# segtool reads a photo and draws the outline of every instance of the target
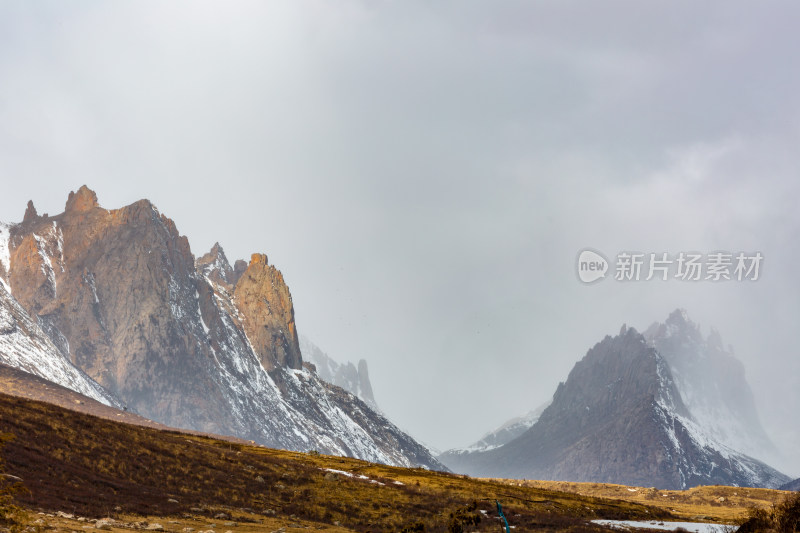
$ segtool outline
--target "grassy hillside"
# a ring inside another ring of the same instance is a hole
[[[120,423],[33,400],[0,394],[0,432],[15,435],[2,452],[6,462],[6,473],[21,477],[28,491],[17,499],[28,511],[29,520],[38,526],[73,531],[90,526],[75,521],[111,517],[119,521],[110,528],[142,528],[154,522],[171,531],[208,530],[213,525],[221,532],[275,531],[282,527],[312,528],[333,531],[500,531],[494,500],[500,500],[515,531],[601,530],[587,521],[594,518],[642,519],[677,518],[685,513],[661,500],[631,501],[630,492],[576,491],[564,486],[475,479],[451,474],[385,466],[352,459],[281,451],[203,436]]]
[[[610,499],[621,499],[661,508],[685,520],[694,520],[720,522],[734,522],[746,518],[750,509],[769,509],[785,500],[794,493],[769,489],[733,487],[725,486],[702,486],[682,491],[672,491],[612,484],[551,481],[515,480],[496,480],[509,484],[559,491]]]
[[[91,518],[144,516],[211,519],[223,509],[233,517],[232,522],[255,524],[260,520],[292,522],[342,527],[358,531],[393,531],[424,526],[425,531],[445,531],[480,517],[479,530],[496,531],[494,499],[502,501],[510,521],[521,530],[578,528],[594,517],[623,518],[668,517],[663,510],[638,504],[527,487],[512,487],[505,484],[416,469],[394,468],[351,459],[288,452],[114,422],[27,399],[0,394],[0,431],[15,435],[3,451],[8,473],[22,478],[29,492],[19,498],[27,508],[51,513],[59,511]],[[341,470],[351,475],[331,472],[325,469]]]

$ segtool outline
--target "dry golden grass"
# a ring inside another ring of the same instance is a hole
[[[261,521],[283,525],[299,522],[325,528],[340,527],[352,531],[399,531],[423,527],[427,532],[458,530],[459,516],[466,521],[482,518],[477,527],[469,526],[466,531],[495,531],[498,525],[494,501],[500,499],[515,530],[599,530],[587,522],[593,518],[669,518],[669,513],[655,507],[539,488],[511,486],[502,483],[419,469],[390,467],[347,458],[282,451],[173,431],[166,431],[115,422],[44,403],[0,394],[0,432],[15,435],[3,451],[9,473],[21,477],[29,490],[18,501],[33,513],[62,511],[86,517],[157,516],[161,522],[184,520],[184,514],[211,521],[219,508],[225,509],[242,528],[264,526]],[[325,469],[341,470],[352,475],[333,475]]]
[[[749,508],[767,509],[783,501],[793,493],[779,490],[720,486],[703,486],[681,491],[658,490],[653,488],[635,487],[614,484],[541,481],[495,480],[512,485],[519,485],[535,488],[568,492],[581,495],[623,500],[660,508],[682,519],[724,522],[735,522],[747,516]]]
[[[684,492],[658,491],[612,485],[478,479],[446,473],[381,465],[348,458],[276,450],[199,435],[130,425],[79,413],[41,402],[0,394],[0,432],[15,435],[2,452],[9,473],[21,477],[29,491],[18,498],[33,520],[41,520],[53,530],[78,531],[90,526],[57,521],[68,519],[38,515],[62,511],[91,519],[109,516],[128,524],[142,520],[161,523],[168,531],[181,532],[188,526],[198,532],[209,530],[212,522],[217,532],[246,533],[298,526],[335,532],[426,531],[499,531],[494,501],[500,500],[515,531],[601,531],[590,519],[695,519],[699,516],[716,521],[730,521],[742,517],[749,506],[769,506],[784,495],[777,491],[723,487],[706,487]],[[214,519],[222,509],[232,517],[226,521]],[[478,526],[466,524],[480,517]],[[349,473],[335,475],[329,469]]]

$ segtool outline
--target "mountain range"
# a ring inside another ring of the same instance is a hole
[[[239,437],[272,447],[344,455],[381,463],[444,469],[428,450],[355,395],[322,379],[303,358],[300,348],[292,298],[282,274],[264,254],[254,253],[248,262],[239,259],[231,265],[219,243],[199,258],[194,257],[187,238],[179,233],[175,224],[146,199],[112,211],[100,206],[95,193],[85,186],[69,194],[63,214],[41,216],[30,201],[21,223],[0,226],[0,363],[27,371],[112,406],[121,407],[168,426]]]
[[[112,211],[99,206],[96,194],[85,186],[69,194],[63,214],[41,216],[30,201],[20,224],[0,224],[0,365],[1,383],[34,389],[39,400],[50,391],[67,403],[85,404],[111,417],[234,437],[275,448],[349,456],[386,464],[454,471],[478,476],[600,482],[681,489],[703,484],[778,487],[791,480],[759,459],[772,457],[777,451],[762,427],[742,364],[714,329],[706,337],[681,309],[641,333],[627,326],[593,346],[558,386],[551,401],[503,424],[469,447],[447,451],[438,457],[390,422],[377,407],[366,362],[340,364],[298,332],[291,294],[281,272],[262,253],[231,263],[219,243],[197,258],[173,222],[146,199]],[[55,391],[47,382],[82,395],[83,401]]]
[[[538,416],[530,416],[516,425],[516,437],[494,444],[447,451],[438,457],[454,471],[478,476],[600,482],[679,489],[711,484],[743,486],[779,487],[790,479],[749,454],[768,454],[775,450],[760,423],[741,363],[725,348],[715,330],[705,339],[683,309],[674,311],[663,324],[654,324],[643,334],[624,325],[618,335],[600,340],[574,367],[565,382],[559,384],[551,402]]]
[[[375,411],[380,412],[374,397],[372,386],[369,377],[367,361],[361,358],[355,366],[351,361],[343,364],[336,361],[310,340],[300,335],[300,347],[305,361],[314,365],[314,370],[321,378],[329,383],[336,385],[350,392],[363,401]]]
[[[798,478],[780,487],[782,490],[793,491],[800,491],[800,478]]]

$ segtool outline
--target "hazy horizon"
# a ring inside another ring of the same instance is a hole
[[[393,422],[424,443],[442,450],[471,444],[487,431],[544,403],[591,346],[626,323],[641,331],[681,307],[707,332],[714,326],[743,362],[767,432],[787,457],[777,466],[794,477],[800,474],[800,359],[796,355],[796,325],[800,320],[798,261],[800,170],[800,73],[796,70],[800,40],[793,23],[800,7],[792,2],[699,4],[468,2],[279,2],[61,3],[0,2],[0,166],[3,176],[0,221],[20,222],[29,198],[41,213],[61,213],[68,193],[87,183],[105,208],[117,208],[146,197],[174,221],[198,257],[219,241],[231,261],[261,251],[282,271],[293,296],[298,330],[338,362],[368,360],[376,401]],[[576,254],[589,247],[612,258],[619,253],[760,252],[764,259],[758,281],[615,281],[612,277],[587,286],[576,278]]]

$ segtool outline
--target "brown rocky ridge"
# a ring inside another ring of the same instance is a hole
[[[232,268],[219,244],[196,261],[186,237],[147,199],[112,211],[101,207],[94,192],[85,186],[70,194],[63,213],[52,216],[39,215],[31,202],[21,223],[8,226],[9,271],[0,273],[14,301],[20,305],[57,349],[52,358],[63,357],[103,387],[114,398],[133,412],[168,426],[239,437],[270,446],[299,450],[312,449],[394,464],[443,468],[422,446],[355,397],[327,383],[303,366],[291,294],[281,272],[269,263],[265,254],[254,254],[248,264],[238,260]],[[0,362],[14,366],[14,357],[0,353]]]

